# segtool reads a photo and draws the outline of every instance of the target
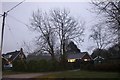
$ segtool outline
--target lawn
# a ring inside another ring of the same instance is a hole
[[[38,78],[119,78],[120,80],[120,74],[116,72],[103,72],[89,71],[83,71],[80,70],[76,71],[66,71],[57,73],[53,73],[42,76],[35,77]]]

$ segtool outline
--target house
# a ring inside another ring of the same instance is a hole
[[[93,60],[91,56],[86,52],[80,52],[82,53],[73,54],[69,54],[67,57],[68,62],[71,63],[78,61],[86,62],[91,61]]]
[[[94,63],[101,63],[106,59],[100,56],[96,56],[93,60],[94,60]]]
[[[13,66],[13,64],[11,64],[15,61],[20,60],[25,60],[26,58],[25,54],[24,53],[22,47],[19,51],[15,50],[17,51],[6,53],[7,54],[2,54],[2,62],[3,68],[12,68]]]

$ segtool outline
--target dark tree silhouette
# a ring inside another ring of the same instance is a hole
[[[79,48],[77,46],[73,41],[70,41],[70,42],[67,46],[66,50],[68,54],[77,54],[81,52]]]

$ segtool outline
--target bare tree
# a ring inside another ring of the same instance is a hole
[[[117,39],[116,39],[119,44],[120,42],[120,1],[118,0],[103,0],[105,1],[101,0],[94,0],[91,2],[95,5],[95,9],[97,13],[98,11],[98,14],[102,14],[104,18],[105,19],[102,19],[106,26],[107,25],[108,26],[111,31],[112,29],[113,34],[117,34]]]
[[[99,56],[100,56],[105,48],[106,47],[110,45],[114,42],[113,38],[110,32],[108,32],[110,31],[105,28],[108,28],[101,24],[98,24],[94,25],[95,26],[91,29],[92,33],[90,34],[90,38],[96,43],[97,49],[95,49],[99,51],[97,51],[98,55]]]
[[[69,40],[74,40],[76,39],[81,40],[81,35],[83,34],[84,28],[84,23],[78,24],[80,23],[76,21],[74,17],[71,17],[69,13],[70,13],[70,12],[64,9],[63,10],[57,9],[53,9],[55,10],[50,10],[50,14],[47,14],[45,11],[44,13],[39,10],[38,11],[33,13],[31,21],[31,26],[32,30],[37,31],[39,34],[36,40],[37,45],[39,45],[39,50],[45,52],[47,51],[50,55],[51,53],[52,59],[55,59],[55,53],[59,51],[58,50],[59,48],[60,52],[62,55],[65,54],[66,44]]]
[[[97,24],[93,26],[91,30],[93,32],[90,34],[90,38],[93,39],[94,43],[95,42],[98,49],[103,49],[114,42],[114,41],[111,34],[107,28],[108,27],[103,26],[105,25],[99,24]]]
[[[66,44],[68,41],[78,39],[76,40],[81,40],[81,35],[83,34],[84,28],[84,22],[82,22],[79,24],[80,23],[76,20],[75,19],[75,18],[70,15],[70,11],[68,11],[65,9],[60,10],[62,9],[53,9],[55,10],[51,10],[51,20],[53,24],[56,29],[56,33],[58,34],[58,38],[60,43],[60,51],[62,55],[65,54],[66,50],[65,51],[66,47]]]
[[[39,10],[37,12],[33,12],[32,18],[31,21],[31,28],[35,31],[37,31],[39,35],[38,36],[36,40],[36,44],[39,45],[39,49],[40,47],[39,51],[40,49],[43,53],[46,52],[50,54],[53,60],[55,59],[55,53],[54,49],[55,45],[55,37],[54,30],[51,24],[50,19],[47,13],[45,12],[43,12]]]

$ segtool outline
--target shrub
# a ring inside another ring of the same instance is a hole
[[[120,72],[120,67],[119,69],[120,65],[120,62],[115,60],[116,61],[110,60],[108,61],[107,61],[103,63],[93,64],[93,62],[89,63],[83,62],[81,62],[80,69],[86,70],[90,70],[101,71],[109,71],[114,72],[112,71]]]
[[[48,64],[46,60],[41,60],[37,61],[33,60],[31,60],[27,62],[27,69],[28,67],[27,71],[32,72],[43,72],[48,70],[47,66],[48,68]]]
[[[119,66],[120,68],[120,64],[116,64],[108,63],[104,63],[102,64],[97,64],[94,66],[94,70],[101,71],[118,71],[116,72],[120,71]]]
[[[61,66],[60,66],[59,62],[58,62],[54,60],[55,61],[51,60],[48,61],[44,60],[38,60],[40,61],[30,60],[32,61],[28,61],[27,64],[27,69],[28,67],[27,71],[32,72],[42,72],[53,71],[57,71],[61,70]]]
[[[17,71],[26,71],[27,67],[26,62],[23,60],[16,60],[18,61],[14,61],[13,64],[12,70]]]
[[[56,71],[70,70],[75,69],[85,69],[89,70],[93,69],[93,64],[92,66],[91,62],[85,62],[77,63],[79,62],[72,63],[68,63],[68,61],[64,67],[62,63],[63,62],[59,62],[55,60],[48,60],[50,61],[44,60],[29,60],[31,61],[27,61],[27,62],[23,64],[24,63],[20,61],[14,62],[14,66],[13,70],[16,71],[21,71],[36,72],[41,72]]]
[[[94,67],[93,61],[88,61],[90,62],[81,62],[80,67],[80,69],[87,70],[93,70],[93,65]]]

